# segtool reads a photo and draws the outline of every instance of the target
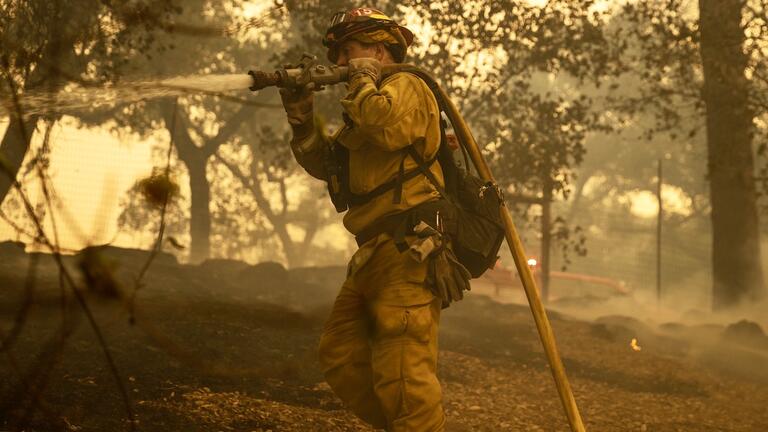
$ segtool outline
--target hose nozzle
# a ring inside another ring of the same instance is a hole
[[[274,86],[278,86],[279,82],[279,76],[277,72],[273,73],[268,73],[261,71],[249,70],[248,73],[253,79],[253,84],[248,88],[252,91],[257,91],[267,87]]]
[[[331,85],[346,81],[348,74],[348,68],[334,65],[328,66],[317,64],[317,57],[305,53],[298,65],[288,65],[271,73],[255,70],[251,70],[247,73],[253,78],[253,84],[249,89],[253,91],[260,90],[267,87],[274,86],[281,88],[298,89],[303,88],[311,83],[315,83],[314,90],[322,90],[325,85]]]

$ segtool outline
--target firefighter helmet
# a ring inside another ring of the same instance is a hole
[[[346,40],[354,39],[358,36],[382,30],[386,31],[392,35],[392,41],[398,41],[394,43],[385,43],[392,53],[395,61],[400,62],[404,60],[406,50],[413,43],[414,37],[413,33],[405,27],[399,25],[392,19],[378,9],[365,8],[356,8],[346,11],[341,11],[334,14],[322,42],[324,46],[328,47],[328,59],[335,62],[338,55],[338,45]]]

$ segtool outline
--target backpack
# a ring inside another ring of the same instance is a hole
[[[437,158],[443,172],[446,188],[441,187],[431,171],[412,146],[407,147],[407,151],[418,164],[422,172],[433,184],[448,204],[443,206],[444,231],[450,237],[454,253],[460,262],[469,272],[473,278],[479,277],[487,270],[494,267],[498,259],[498,252],[505,238],[505,232],[500,213],[502,197],[494,185],[484,181],[459,165],[454,156],[454,152],[447,143],[445,132],[445,123],[441,121],[441,141]]]

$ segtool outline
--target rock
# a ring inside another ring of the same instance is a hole
[[[287,280],[287,272],[283,265],[279,263],[269,261],[246,267],[239,272],[239,277],[255,282],[260,281],[271,281],[277,283],[273,286],[279,286]]]
[[[608,328],[605,324],[590,324],[590,334],[595,337],[612,342],[616,341],[616,334],[610,330]],[[626,330],[628,333],[629,331],[627,328]]]
[[[114,264],[115,269],[123,270],[127,272],[134,272],[145,265],[151,255],[151,251],[125,248],[108,245],[98,245],[96,246],[89,246],[79,251],[74,257],[75,260],[79,261],[85,257],[99,256],[106,261]],[[159,266],[167,266],[175,268],[179,265],[175,256],[169,253],[163,252],[158,252],[154,257],[152,261],[151,267],[155,268]]]
[[[663,323],[659,325],[659,329],[665,332],[678,334],[683,332],[687,329],[686,325],[676,322],[666,322],[668,323]]]
[[[8,241],[0,242],[0,254],[5,255],[7,254],[12,255],[24,255],[24,253],[26,246],[23,242]]]
[[[741,320],[726,327],[722,334],[722,338],[726,341],[749,347],[768,349],[768,338],[760,325],[754,322],[746,320]]]
[[[652,334],[653,332],[649,326],[636,318],[622,315],[609,315],[597,318],[594,323],[596,323],[605,325],[609,330],[613,330],[615,328],[622,328],[627,329],[638,335]]]
[[[243,261],[228,259],[215,258],[211,259],[207,259],[197,266],[204,271],[211,272],[216,277],[231,277],[249,267],[249,265]]]

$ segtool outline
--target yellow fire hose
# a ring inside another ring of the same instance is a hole
[[[500,213],[505,226],[505,236],[528,300],[541,341],[553,375],[558,392],[571,428],[572,432],[584,432],[585,428],[582,420],[560,356],[557,348],[553,331],[542,302],[532,273],[527,263],[527,258],[521,241],[508,208],[502,199],[500,209]],[[449,112],[446,113],[451,121],[458,139],[465,147],[475,168],[483,180],[495,184],[493,176],[488,167],[470,130],[454,104],[441,88],[437,87]]]
[[[520,238],[506,204],[501,199],[500,214],[505,226],[505,237],[523,285],[544,350],[553,375],[558,393],[567,417],[572,432],[585,432],[585,428],[582,420],[560,356],[557,348],[553,331],[542,302],[532,273],[527,263],[527,258]],[[295,68],[282,69],[272,73],[257,71],[248,72],[255,79],[251,90],[257,90],[269,86],[301,88],[310,83],[315,83],[315,88],[347,81],[348,71],[346,67],[318,65],[314,57],[305,55],[300,64]],[[473,164],[483,180],[495,185],[495,180],[469,128],[453,102],[429,73],[418,67],[408,64],[390,64],[383,67],[382,73],[386,75],[398,72],[408,72],[420,76],[438,95],[453,127],[460,144],[466,149]]]

